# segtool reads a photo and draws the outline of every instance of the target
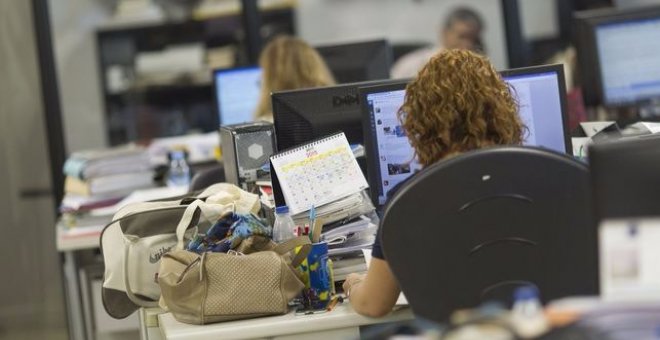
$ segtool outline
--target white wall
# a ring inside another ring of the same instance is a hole
[[[507,68],[507,58],[503,17],[499,0],[349,0],[300,0],[297,14],[298,30],[301,36],[313,44],[318,44],[381,38],[385,38],[393,42],[403,42],[407,41],[435,43],[438,38],[438,30],[446,15],[456,6],[466,6],[472,8],[482,15],[485,24],[484,41],[489,56],[496,67]]]
[[[105,126],[104,108],[101,96],[102,92],[98,72],[95,35],[95,27],[106,20],[110,14],[108,7],[110,1],[100,0],[49,0],[51,23],[63,120],[65,141],[68,153],[82,149],[103,147],[107,145],[107,134]]]
[[[559,26],[556,0],[521,0],[519,3],[519,9],[521,17],[521,23],[524,37],[528,40],[542,38],[557,37],[559,34]]]

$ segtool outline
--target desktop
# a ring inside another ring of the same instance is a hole
[[[367,155],[369,183],[373,202],[379,206],[384,205],[389,190],[421,169],[414,157],[414,151],[400,124],[397,114],[404,100],[407,81],[396,81],[388,84],[358,88],[364,119],[365,150]],[[572,153],[572,147],[566,126],[567,122],[565,104],[565,85],[562,65],[543,66],[524,68],[500,72],[503,79],[511,85],[519,101],[519,110],[521,118],[529,130],[523,145],[541,146],[560,152]]]
[[[317,50],[324,60],[333,74],[337,83],[349,83],[382,79],[388,79],[392,61],[392,48],[386,40],[370,41],[317,47]]]
[[[578,32],[579,64],[584,84],[585,99],[588,104],[603,104],[607,106],[618,106],[643,104],[660,98],[660,45],[657,40],[660,35],[660,6],[639,9],[586,11],[576,14]]]
[[[624,218],[649,217],[660,217],[660,175],[660,164],[658,160],[660,156],[660,138],[657,134],[592,144],[589,148],[589,159],[596,216],[597,220]]]
[[[342,130],[351,144],[363,144],[362,116],[358,94],[359,87],[385,83],[389,81],[374,81],[315,88],[278,92],[272,94],[272,105],[277,145],[277,149],[281,151]]]
[[[253,116],[259,100],[260,92],[261,69],[258,67],[245,67],[243,68],[220,69],[214,71],[214,82],[219,121],[221,126],[244,123],[253,120]]]

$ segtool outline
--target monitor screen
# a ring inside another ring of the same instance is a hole
[[[657,18],[608,23],[606,22],[596,26],[595,33],[603,100],[607,104],[613,105],[634,103],[660,97],[660,42],[660,17]]]
[[[368,159],[369,182],[374,203],[380,206],[386,203],[388,191],[422,168],[414,157],[414,151],[400,124],[397,112],[404,102],[406,81],[391,84],[360,88],[360,97],[364,102],[362,110],[366,110],[365,121],[366,150]],[[561,64],[513,70],[502,72],[503,78],[514,88],[519,104],[519,111],[522,119],[529,129],[529,133],[523,145],[541,146],[560,152],[571,152],[570,140],[565,129],[565,97],[563,71]]]
[[[519,112],[521,119],[528,129],[528,134],[524,141],[524,145],[540,146],[560,152],[572,153],[572,149],[566,146],[570,144],[565,126],[566,117],[564,107],[565,95],[563,73],[563,66],[550,66],[508,71],[502,72],[503,79],[515,89],[514,94],[519,104]]]
[[[398,112],[404,100],[406,82],[402,84],[389,86],[380,92],[366,93],[365,99],[367,108],[369,110],[372,138],[370,147],[375,151],[373,160],[368,159],[370,165],[368,169],[370,178],[374,176],[378,179],[377,183],[370,183],[371,191],[377,191],[377,205],[383,205],[390,189],[406,179],[415,172],[421,170],[421,165],[415,160],[414,151],[407,137],[400,124]]]
[[[215,71],[214,76],[217,103],[220,125],[230,125],[248,122],[253,120],[254,114],[259,101],[260,91],[261,69],[257,67],[248,67],[246,68],[239,68],[220,70]]]
[[[349,83],[382,79],[388,79],[392,62],[392,50],[390,44],[385,40],[370,41],[317,47],[317,50],[323,58],[338,84]]]

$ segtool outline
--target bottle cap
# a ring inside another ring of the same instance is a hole
[[[277,206],[275,210],[276,214],[285,214],[289,212],[289,210],[288,206],[284,205],[285,206]]]
[[[171,158],[172,159],[185,159],[185,155],[184,151],[180,150],[174,150],[170,152]]]
[[[532,286],[524,286],[517,288],[514,293],[514,301],[520,301],[525,300],[538,299],[539,296],[537,288]]]

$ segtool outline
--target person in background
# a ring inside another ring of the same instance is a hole
[[[486,57],[470,51],[454,49],[442,51],[431,59],[419,72],[417,76],[406,88],[406,95],[402,106],[399,111],[399,118],[413,148],[418,162],[424,167],[468,151],[498,145],[522,144],[526,128],[519,117],[517,103],[510,89]],[[381,248],[379,231],[372,249],[372,258],[367,274],[350,274],[345,281],[343,288],[353,307],[358,313],[373,317],[380,317],[390,312],[398,297],[400,289]],[[391,190],[390,194],[394,193],[401,183]]]
[[[484,27],[481,17],[474,11],[468,8],[460,7],[452,11],[446,18],[439,35],[439,45],[419,49],[403,56],[396,61],[391,70],[391,77],[395,79],[414,77],[417,73],[428,61],[431,57],[443,49],[465,49],[484,53],[484,47],[481,38],[481,34]]]
[[[316,50],[301,39],[288,36],[279,36],[270,41],[261,52],[259,63],[262,69],[261,92],[255,115],[255,120],[273,121],[271,98],[271,93],[280,91],[333,85],[335,81],[325,62]]]

